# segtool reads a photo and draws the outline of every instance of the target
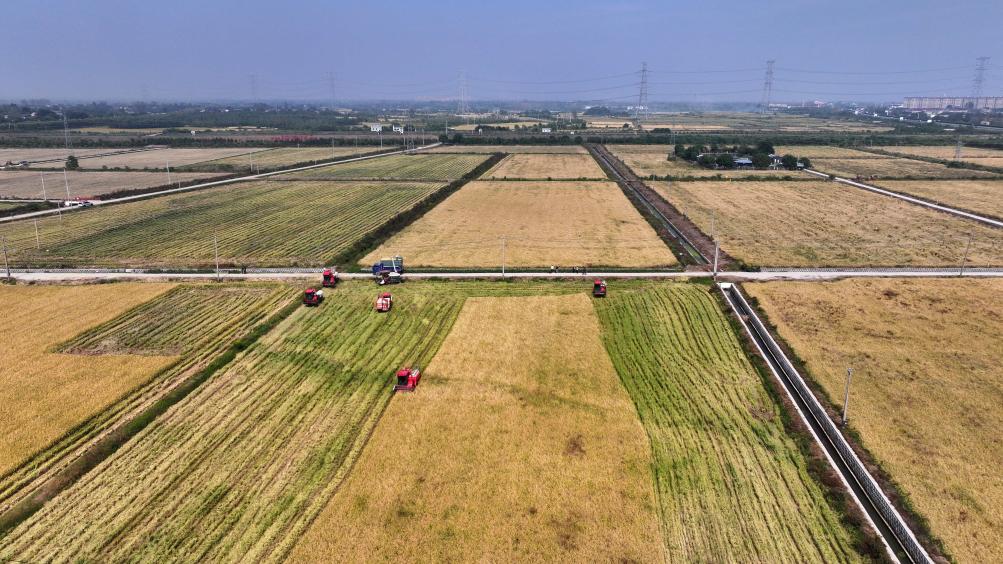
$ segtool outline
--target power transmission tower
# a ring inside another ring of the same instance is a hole
[[[328,74],[328,79],[330,91],[331,101],[331,108],[333,112],[336,107],[336,99],[335,78],[333,72],[329,71]]]
[[[458,78],[458,85],[459,89],[458,96],[458,102],[457,111],[458,115],[463,115],[469,113],[470,109],[468,100],[469,94],[466,75],[465,71],[461,71]]]
[[[954,159],[957,161],[961,160],[962,156],[962,142],[960,133],[957,138],[957,142],[956,143]]]
[[[258,93],[257,78],[256,74],[252,73],[249,76],[251,95],[251,100],[256,103],[258,99]]]
[[[978,109],[978,99],[982,96],[986,71],[990,57],[984,56],[976,58],[976,64],[973,82],[972,96],[973,100],[973,109]]]
[[[775,60],[768,60],[766,63],[766,67],[761,104],[761,113],[768,113],[771,99],[774,77],[774,68]]]
[[[639,124],[642,120],[646,120],[648,116],[648,71],[646,62],[642,62],[642,67],[640,73],[640,82],[638,99],[638,103],[635,109],[635,122]]]

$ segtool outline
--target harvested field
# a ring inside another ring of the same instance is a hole
[[[578,295],[468,299],[447,339],[426,370],[415,394],[396,396],[389,406],[350,476],[295,548],[292,562],[435,561],[608,561],[648,562],[661,560],[663,554],[647,438],[607,356],[589,297]],[[579,385],[586,373],[588,385]],[[408,529],[421,534],[401,534]]]
[[[607,179],[605,174],[591,155],[521,154],[514,154],[505,158],[484,175],[484,179],[503,179],[507,178],[539,180],[560,179]]]
[[[639,151],[633,150],[635,146],[626,145],[618,146],[614,145],[609,147],[612,153],[621,160],[639,176],[643,178],[653,175],[662,177],[667,176],[677,178],[711,178],[719,176],[723,178],[739,178],[761,176],[779,177],[788,176],[794,178],[804,176],[798,172],[782,170],[716,170],[704,168],[675,157],[669,158],[667,152],[660,153],[649,150]],[[615,151],[612,147],[624,147]]]
[[[360,146],[358,147],[340,147],[276,148],[249,152],[245,148],[245,154],[212,160],[206,160],[185,167],[186,170],[233,170],[237,171],[249,169],[252,165],[259,169],[274,168],[318,161],[364,153],[379,151],[379,146]]]
[[[395,307],[389,315],[372,312],[373,286],[345,282],[319,308],[299,309],[67,490],[0,540],[0,556],[30,561],[67,560],[138,561],[161,562],[184,554],[201,561],[238,561],[269,562],[281,560],[340,483],[390,397],[390,376],[400,365],[430,361],[459,312],[463,299],[451,296],[443,285],[410,284],[395,290]]]
[[[84,169],[119,168],[142,169],[165,169],[169,165],[172,171],[176,168],[197,163],[260,151],[262,149],[250,148],[167,148],[114,155],[79,159],[80,167]]]
[[[285,175],[282,178],[320,180],[402,180],[425,181],[449,181],[458,179],[486,160],[488,156],[455,154],[415,154],[413,155],[399,155],[333,165]]]
[[[775,153],[781,155],[792,154],[798,157],[806,157],[812,160],[817,158],[840,159],[875,158],[884,158],[880,155],[850,148],[819,145],[794,145],[792,146],[775,146]]]
[[[434,267],[473,267],[498,268],[502,261],[502,238],[505,238],[505,262],[509,267],[548,266],[554,265],[663,266],[675,264],[675,257],[613,182],[559,182],[476,181],[469,183],[367,256],[361,262],[368,264],[382,256],[399,253],[406,256],[409,264]]]
[[[609,297],[595,302],[607,351],[635,405],[649,437],[667,556],[669,562],[840,562],[861,560],[854,548],[855,534],[842,523],[840,514],[828,504],[820,485],[808,474],[808,461],[785,429],[779,407],[746,356],[722,311],[705,286],[690,284],[642,284],[613,290]]]
[[[67,157],[67,150],[63,148],[0,148],[0,166],[8,162],[17,163],[24,160],[42,167],[62,167]],[[71,148],[70,153],[80,158],[92,155],[120,151],[125,151],[128,149],[101,148],[97,149],[79,149]]]
[[[747,263],[762,266],[959,266],[970,233],[973,239],[968,259],[970,265],[1003,265],[1003,231],[899,200],[838,183],[819,181],[790,182],[650,182],[651,186],[689,218],[706,233],[711,233],[713,222],[719,235],[722,248],[732,256]]]
[[[917,156],[948,160],[954,160],[956,147],[954,144],[947,146],[877,146],[869,148],[907,156]],[[1003,150],[972,147],[962,147],[962,160],[978,164],[982,158],[1003,158]]]
[[[843,177],[863,177],[913,179],[919,179],[928,178],[932,179],[987,178],[1000,178],[1000,176],[989,172],[957,168],[950,168],[944,165],[904,158],[846,159],[820,159],[812,159],[812,168],[818,171]]]
[[[424,153],[475,153],[480,154],[500,152],[515,154],[546,154],[550,153],[563,154],[588,154],[582,145],[445,145],[422,151]]]
[[[883,188],[916,196],[947,205],[974,212],[1003,218],[1003,177],[999,180],[958,180],[936,181],[883,181],[878,184]]]
[[[852,279],[825,283],[777,282],[746,285],[783,337],[806,364],[811,375],[838,409],[842,404],[846,367],[854,367],[848,423],[858,432],[862,443],[905,493],[914,509],[928,521],[932,533],[943,541],[948,553],[958,562],[995,562],[1003,551],[1003,482],[1000,478],[1003,456],[999,429],[1003,428],[1003,352],[999,343],[1003,328],[1003,280],[894,279]]]
[[[0,322],[0,416],[4,431],[0,436],[0,477],[64,433],[100,410],[174,360],[169,352],[158,356],[139,357],[119,355],[91,356],[60,354],[53,350],[56,345],[82,331],[116,316],[169,290],[172,285],[134,283],[76,286],[0,286],[0,311],[5,312]]]
[[[16,451],[20,457],[31,455],[31,459],[9,473],[0,472],[0,513],[33,491],[68,463],[91,454],[96,443],[113,431],[121,428],[217,357],[225,348],[293,297],[288,287],[278,284],[183,285],[179,286],[117,283],[78,287],[55,286],[11,288],[25,293],[32,302],[30,310],[40,316],[43,309],[48,317],[33,322],[44,332],[36,346],[45,347],[25,359],[31,368],[12,379],[21,385],[16,399],[5,398],[4,406],[32,411],[22,419],[25,431],[11,434],[14,439],[28,441]],[[95,312],[121,312],[118,316],[97,325],[102,319]],[[142,371],[123,374],[118,365],[148,367]],[[55,338],[63,340],[85,327],[89,327],[67,342],[55,343]],[[62,315],[50,314],[57,304]],[[105,304],[124,304],[105,310]],[[64,325],[57,329],[53,324],[56,319]],[[28,402],[25,396],[43,399]]]
[[[213,236],[217,235],[220,262],[235,265],[321,265],[362,237],[441,188],[434,183],[324,182],[256,181],[174,194],[119,205],[98,207],[63,215],[62,220],[51,216],[38,222],[42,249],[36,250],[33,223],[29,221],[0,224],[0,234],[6,234],[14,250],[14,261],[35,264],[94,264],[146,266],[210,266],[214,264]]]
[[[168,185],[168,178],[165,172],[132,172],[94,171],[86,172],[74,171],[68,172],[64,183],[63,171],[0,171],[0,198],[41,198],[43,178],[44,176],[45,193],[49,199],[65,199],[68,185],[71,198],[89,198],[123,190],[129,190]],[[172,184],[200,179],[210,179],[214,175],[203,173],[176,173],[172,172],[170,176]]]
[[[660,128],[667,128],[677,131],[706,131],[710,132],[733,131],[816,132],[822,131],[831,132],[875,132],[890,131],[894,128],[882,123],[866,123],[858,121],[816,118],[805,115],[787,114],[767,115],[749,112],[683,112],[681,113],[653,113],[642,125],[643,129],[650,131]],[[624,123],[633,123],[625,119],[606,118],[593,121],[599,122],[608,121],[616,128]]]

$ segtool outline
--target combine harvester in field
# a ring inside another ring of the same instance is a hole
[[[402,276],[404,272],[404,260],[400,255],[382,259],[372,266],[372,275],[376,278],[379,285],[395,284],[403,281]]]
[[[420,380],[421,376],[420,367],[405,367],[396,372],[396,384],[393,389],[394,392],[403,391],[414,391]]]
[[[322,287],[327,288],[331,288],[336,286],[339,280],[338,275],[336,271],[330,268],[326,268],[322,273]]]
[[[605,281],[598,278],[594,280],[593,289],[593,296],[598,298],[599,297],[605,297],[607,294],[607,287]]]
[[[305,290],[303,297],[303,304],[308,307],[317,306],[324,300],[324,295],[323,290],[317,290],[313,288],[309,288]]]
[[[375,302],[375,310],[380,313],[389,312],[392,307],[392,295],[388,292],[382,292],[377,298]]]

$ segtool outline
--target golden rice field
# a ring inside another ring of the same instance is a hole
[[[239,265],[321,265],[365,235],[442,188],[440,184],[416,182],[371,182],[255,181],[174,194],[111,206],[97,207],[38,221],[40,245],[37,249],[33,221],[0,224],[0,235],[6,235],[15,261],[30,264],[68,264],[150,266],[210,266],[215,264],[214,233],[221,264]]]
[[[169,290],[170,284],[131,283],[75,286],[0,286],[0,351],[0,425],[5,430],[0,436],[0,476],[5,474],[64,433],[107,406],[175,359],[169,354],[151,356],[62,354],[54,350],[57,345],[84,330],[110,319]]]
[[[47,167],[62,167],[65,162],[68,153],[65,148],[0,148],[0,165],[10,162],[17,163],[23,160],[35,164],[32,166]],[[85,149],[73,148],[68,152],[79,158],[118,151],[125,151],[126,149],[103,148],[97,149]]]
[[[910,159],[889,157],[890,158],[860,159],[837,159],[819,158],[811,159],[813,169],[821,172],[849,178],[860,177],[919,179],[1003,178],[999,175],[983,171],[958,168],[951,168],[941,164]]]
[[[981,224],[839,183],[820,181],[784,181],[744,182],[649,182],[653,188],[707,233],[717,232],[723,250],[749,264],[764,266],[956,266],[961,264],[969,234],[972,238],[968,265],[1003,265],[1003,232]]]
[[[291,148],[276,148],[252,151],[245,149],[239,155],[213,159],[206,159],[185,167],[188,170],[233,170],[237,171],[248,170],[252,166],[258,169],[274,168],[318,161],[377,151],[380,150],[378,146],[365,145],[367,146],[323,147]]]
[[[927,157],[946,160],[954,160],[956,148],[954,144],[944,146],[876,146],[870,148],[907,156],[914,156]],[[969,162],[978,163],[981,158],[1003,158],[1003,150],[972,147],[962,147],[962,160]]]
[[[795,145],[783,146],[779,145],[774,147],[775,153],[780,155],[791,154],[800,157],[807,157],[813,161],[818,158],[841,159],[874,158],[884,158],[880,155],[850,148],[832,146],[818,145]]]
[[[18,287],[25,295],[38,302],[33,307],[50,311],[62,291],[78,290],[88,300],[65,310],[87,326],[60,319],[68,331],[79,332],[73,337],[60,333],[61,343],[42,343],[46,350],[24,358],[39,370],[54,368],[58,359],[65,368],[43,376],[30,370],[12,380],[16,383],[34,375],[31,389],[4,405],[14,413],[25,410],[26,427],[11,437],[31,437],[30,456],[14,470],[0,472],[0,514],[39,491],[43,492],[64,467],[93,453],[102,440],[124,428],[177,387],[183,385],[225,349],[292,298],[288,287],[276,283],[215,285],[186,284],[177,286],[116,283],[97,286],[69,287],[42,286]],[[122,301],[133,307],[109,309],[120,314],[103,322],[94,315],[105,310],[104,303],[115,304]],[[123,374],[117,365],[149,367],[140,372]],[[25,395],[37,396],[40,400],[26,402]],[[36,323],[44,329],[51,323],[47,320]],[[128,298],[146,300],[140,304]],[[44,435],[34,430],[40,425]],[[87,409],[88,402],[98,402]]]
[[[586,149],[580,145],[442,145],[421,152],[426,153],[475,153],[479,154],[501,152],[515,154],[536,154],[540,153],[575,154],[587,154]]]
[[[862,560],[855,547],[857,533],[842,522],[840,513],[828,503],[819,485],[808,472],[808,461],[784,427],[779,407],[746,356],[730,324],[706,286],[693,284],[617,283],[607,298],[594,302],[602,327],[602,337],[614,366],[634,402],[649,439],[667,562],[852,562]]]
[[[421,154],[391,155],[390,156],[344,163],[297,172],[281,176],[286,179],[333,180],[398,180],[421,181],[449,181],[459,179],[489,158],[485,155],[451,154]]]
[[[663,550],[647,437],[605,351],[590,298],[580,293],[563,296],[469,298],[439,352],[424,370],[421,383],[413,395],[398,394],[389,405],[352,472],[292,552],[292,562],[446,561],[597,561],[650,562],[662,560]]]
[[[15,170],[13,171],[0,171],[0,197],[11,198],[42,198],[44,181],[44,194],[49,199],[66,200],[68,185],[70,198],[80,198],[87,199],[118,191],[173,185],[180,182],[202,179],[209,180],[214,176],[209,173],[170,173],[170,181],[166,172],[100,171],[67,171],[65,179],[63,171],[37,171]]]
[[[788,175],[794,177],[805,176],[799,172],[780,170],[717,170],[705,168],[688,162],[680,158],[673,157],[669,158],[669,152],[655,152],[648,150],[635,151],[634,146],[626,145],[609,145],[612,153],[626,164],[634,173],[643,178],[651,175],[684,178],[711,178],[719,176],[725,178],[740,178],[760,176],[766,176],[775,177]]]
[[[175,168],[211,160],[219,159],[261,151],[261,149],[249,148],[167,148],[79,159],[80,167],[84,169],[119,168],[143,169],[147,168],[158,169]]]
[[[506,157],[483,175],[483,179],[504,179],[508,178],[517,179],[541,180],[560,179],[606,179],[606,175],[596,162],[591,155],[565,154],[514,154]]]
[[[1003,349],[999,346],[1003,327],[1003,281],[964,279],[852,279],[825,283],[779,282],[747,284],[746,289],[758,302],[837,408],[842,406],[846,367],[854,367],[849,409],[850,425],[859,433],[862,443],[907,495],[914,509],[928,521],[933,534],[940,538],[956,562],[992,562],[1003,552],[1003,482],[1000,478],[1003,454],[999,430],[1003,428]]]
[[[369,264],[382,256],[401,254],[406,256],[409,264],[434,267],[472,267],[499,268],[503,260],[508,267],[533,267],[587,265],[622,266],[668,266],[676,263],[675,257],[612,181],[560,182],[476,181],[469,183],[364,258],[361,263]]]
[[[395,290],[396,304],[388,316],[371,311],[375,288],[369,284],[345,282],[318,308],[300,308],[90,472],[0,540],[0,557],[31,561],[85,560],[159,562],[184,555],[202,561],[280,561],[338,487],[389,399],[391,374],[401,365],[415,362],[424,365],[433,357],[463,304],[462,294],[449,295],[444,284],[410,284]]]
[[[936,181],[883,181],[879,183],[881,187],[911,195],[977,213],[986,214],[998,217],[1003,217],[1003,178],[996,180],[958,180]]]

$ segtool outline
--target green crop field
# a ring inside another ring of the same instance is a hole
[[[292,298],[288,286],[268,282],[264,284],[233,284],[222,287],[211,285],[181,285],[90,329],[54,348],[54,352],[71,354],[52,355],[66,360],[56,368],[66,368],[69,362],[136,354],[177,357],[168,366],[152,375],[147,375],[140,384],[98,413],[91,413],[84,421],[73,421],[77,426],[66,425],[61,436],[48,438],[49,444],[12,470],[0,476],[0,514],[38,482],[69,461],[85,455],[94,440],[129,421],[207,364],[233,341],[243,335]],[[79,393],[87,394],[94,381],[81,378],[79,382],[68,383]],[[56,420],[56,415],[40,413],[40,402],[27,402],[23,407]],[[44,392],[23,389],[25,397],[44,398]],[[134,286],[115,284],[123,291],[136,292]],[[19,436],[31,430],[18,430]],[[39,387],[46,384],[39,378]],[[8,404],[8,408],[20,407]]]
[[[450,329],[468,293],[535,291],[541,284],[508,285],[423,283],[396,288],[393,312],[383,315],[371,310],[375,288],[367,284],[345,282],[319,308],[301,308],[81,480],[0,540],[0,556],[32,561],[97,559],[159,562],[174,554],[196,555],[202,561],[271,561],[281,559],[337,487],[392,394],[389,386],[393,372],[403,363],[427,364]]]
[[[603,328],[603,338],[616,370],[635,403],[651,442],[656,484],[669,560],[684,562],[830,562],[859,560],[851,533],[808,472],[806,458],[785,431],[779,409],[745,355],[726,318],[705,287],[693,284],[651,285],[611,290],[610,296],[595,303]]]
[[[415,154],[413,155],[397,155],[333,165],[290,174],[283,178],[322,180],[400,180],[423,181],[446,181],[458,179],[487,159],[489,155],[463,154]]]
[[[0,235],[6,235],[15,264],[121,265],[136,266],[213,266],[215,232],[221,264],[244,265],[321,265],[360,238],[438,190],[439,184],[410,182],[282,182],[260,181],[176,194],[107,207],[97,207],[38,221],[40,247],[36,249],[34,225],[30,220],[0,225]]]

